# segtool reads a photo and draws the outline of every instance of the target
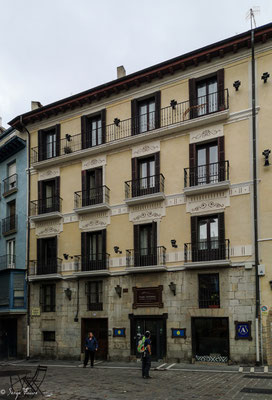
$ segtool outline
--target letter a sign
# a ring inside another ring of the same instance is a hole
[[[243,322],[241,322],[235,321],[236,334],[235,338],[236,340],[243,339],[248,340],[252,340],[251,333],[251,321]]]

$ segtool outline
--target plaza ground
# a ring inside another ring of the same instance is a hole
[[[2,367],[26,367],[34,372],[38,363],[48,366],[48,371],[42,388],[45,393],[45,398],[55,400],[85,400],[89,399],[102,400],[138,399],[175,400],[218,400],[222,399],[249,400],[254,399],[267,400],[272,399],[272,368],[262,367],[249,367],[218,365],[165,364],[161,362],[153,363],[151,373],[153,379],[143,380],[141,376],[141,364],[137,362],[125,363],[97,361],[93,370],[89,366],[83,370],[81,362],[56,361],[22,360],[8,363],[2,363]],[[8,390],[9,379],[3,378],[0,385],[1,394]],[[3,398],[12,399],[11,395]]]

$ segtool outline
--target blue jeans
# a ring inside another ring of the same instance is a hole
[[[144,353],[142,357],[142,377],[147,377],[149,376],[149,372],[151,367],[151,358],[149,354],[145,353]]]

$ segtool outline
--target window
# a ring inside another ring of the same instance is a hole
[[[83,149],[100,145],[106,142],[106,111],[105,109],[98,113],[87,116],[83,116],[81,119],[81,124],[82,146]]]
[[[157,265],[157,223],[155,222],[150,223],[152,224],[134,225],[134,262],[135,266],[140,266]]]
[[[59,197],[60,189],[60,179],[61,178],[57,177],[55,179],[40,181],[38,183],[38,198],[39,196],[38,205],[38,213],[40,214],[60,211],[60,195]]]
[[[210,261],[214,260],[225,259],[226,253],[225,233],[224,226],[224,215],[225,214],[221,213],[216,215],[211,215],[203,217],[191,217],[191,225],[192,247],[192,261]]]
[[[7,179],[4,180],[4,193],[10,192],[15,190],[17,186],[17,181],[16,166],[16,162],[11,162],[13,163],[8,164],[7,169]]]
[[[103,310],[102,289],[102,281],[93,281],[91,282],[87,282],[86,285],[87,303],[88,311],[101,310]]]
[[[190,111],[190,118],[193,118],[219,111],[226,109],[227,105],[225,101],[224,84],[224,69],[220,69],[214,74],[204,77],[197,79],[190,79],[189,82]]]
[[[15,239],[11,239],[13,240],[8,240],[6,243],[7,264],[7,268],[15,268]]]
[[[224,137],[222,136],[216,140],[211,142],[201,143],[193,143],[189,145],[190,171],[190,186],[203,185],[208,184],[217,183],[221,181],[225,181],[228,176],[228,171],[227,162],[225,161],[224,142]]]
[[[82,206],[86,206],[91,205],[98,204],[103,202],[103,188],[102,184],[103,176],[103,172],[102,168],[98,168],[90,170],[82,171]]]
[[[5,221],[5,229],[4,229],[6,233],[12,231],[14,231],[16,228],[16,200],[10,201],[12,202],[7,203],[7,214],[8,216]]]
[[[198,275],[199,281],[199,308],[218,308],[220,307],[219,284],[219,274],[200,274]]]
[[[82,270],[88,271],[91,270],[95,270],[106,269],[107,267],[108,260],[106,252],[106,230],[99,231],[82,233]]]
[[[162,182],[160,172],[160,152],[158,152],[153,155],[148,157],[142,158],[132,158],[132,197],[141,196],[158,192],[163,191]]]
[[[38,160],[40,161],[48,159],[59,156],[60,154],[60,125],[58,124],[53,127],[46,129],[38,131]]]
[[[40,299],[41,307],[43,312],[55,312],[56,289],[56,284],[45,284],[40,286]]]
[[[41,239],[37,239],[37,274],[46,274],[57,273],[58,271],[57,248],[57,237],[53,237],[51,238]]]
[[[160,111],[161,95],[160,90],[152,95],[142,98],[133,100],[131,104],[132,110],[132,135],[139,134],[148,131],[160,128]]]
[[[25,276],[24,272],[22,273],[14,273],[13,276],[13,308],[24,308],[26,307],[25,302]]]
[[[55,340],[55,331],[43,331],[43,341],[47,341],[54,342]]]

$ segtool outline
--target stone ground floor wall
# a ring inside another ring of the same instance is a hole
[[[56,281],[56,312],[43,312],[31,316],[31,327],[30,356],[35,356],[53,358],[82,358],[82,320],[86,318],[90,319],[107,318],[108,324],[108,359],[129,360],[135,358],[131,351],[131,318],[138,316],[147,318],[164,317],[166,321],[166,351],[164,359],[168,361],[183,361],[192,362],[193,357],[192,342],[192,318],[227,318],[229,326],[229,359],[235,363],[255,363],[255,357],[255,281],[254,270],[248,270],[243,267],[233,268],[215,268],[208,270],[191,270],[172,272],[160,272],[133,274],[108,277],[96,277]],[[220,288],[220,308],[199,308],[198,297],[198,277],[199,273],[218,273]],[[88,311],[85,283],[91,280],[103,280],[103,311]],[[134,293],[135,287],[140,288],[150,288],[161,287],[161,303],[154,306],[141,306],[135,304]],[[251,340],[236,340],[235,321],[242,322],[252,321]],[[40,307],[40,286],[42,282],[31,283],[31,309]],[[54,331],[57,339],[53,342],[43,342],[43,331]],[[186,330],[186,338],[172,338],[172,328]],[[113,337],[113,328],[125,328],[125,337]],[[70,301],[65,294],[64,290],[69,287],[73,293]],[[171,282],[176,284],[176,293],[170,290],[169,286]],[[121,298],[117,293],[115,289],[118,284],[121,288]]]

